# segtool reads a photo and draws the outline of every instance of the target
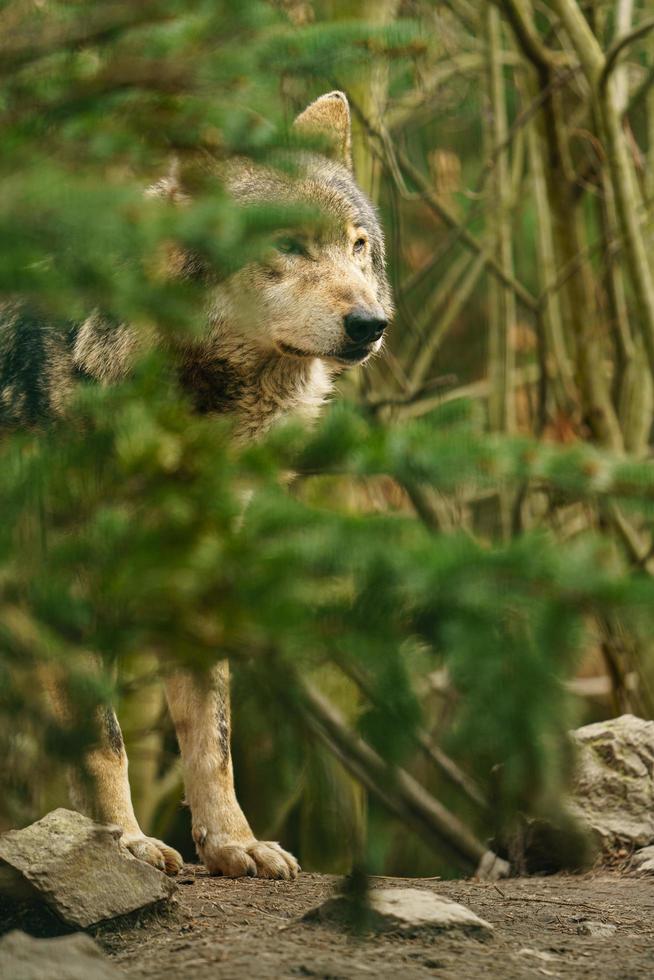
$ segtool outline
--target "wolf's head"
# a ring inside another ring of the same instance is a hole
[[[179,375],[200,411],[229,413],[241,416],[240,434],[248,437],[263,432],[277,417],[296,410],[306,417],[314,417],[328,393],[334,371],[362,362],[379,349],[393,308],[385,268],[383,237],[375,209],[355,183],[351,167],[349,106],[344,94],[335,91],[318,98],[294,121],[297,130],[322,136],[330,153],[294,152],[284,170],[235,161],[222,170],[222,178],[234,198],[242,204],[281,207],[289,217],[289,226],[261,261],[251,263],[218,284],[201,257],[174,245],[166,254],[165,273],[176,278],[198,279],[209,289],[207,331],[203,336],[170,338],[180,358]],[[144,339],[127,325],[110,322],[97,311],[75,330],[72,356],[75,369],[105,382],[125,376]],[[190,198],[175,170],[145,191],[148,197],[164,197],[181,204]],[[299,229],[291,224],[306,204],[320,217]]]
[[[347,99],[342,92],[331,92],[314,101],[295,121],[297,131],[323,135],[335,158],[319,153],[300,152],[293,177],[267,169],[237,164],[228,174],[227,185],[234,198],[247,204],[310,205],[324,218],[308,230],[289,227],[262,261],[246,266],[216,289],[212,318],[223,343],[229,337],[266,353],[294,359],[321,358],[337,368],[362,362],[381,348],[384,332],[393,310],[386,273],[383,236],[375,209],[356,184],[352,172],[350,146],[350,114]]]

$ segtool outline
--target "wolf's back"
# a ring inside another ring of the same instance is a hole
[[[17,303],[4,305],[0,310],[0,429],[40,425],[55,416],[64,400],[72,379],[72,346],[75,330],[71,325],[48,323],[30,307]]]

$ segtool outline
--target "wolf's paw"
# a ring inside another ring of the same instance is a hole
[[[205,831],[195,834],[199,856],[210,874],[231,877],[249,876],[262,878],[290,880],[296,878],[301,869],[296,859],[276,842],[253,841],[247,844],[220,844],[215,834]]]
[[[180,854],[174,849],[157,839],[142,835],[138,836],[123,836],[122,841],[131,853],[138,859],[144,861],[169,875],[176,875],[180,870],[183,864],[183,860]]]

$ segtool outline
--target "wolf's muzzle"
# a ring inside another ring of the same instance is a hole
[[[361,310],[355,310],[344,317],[344,328],[347,336],[357,347],[373,343],[381,337],[388,323],[386,319],[373,315]]]

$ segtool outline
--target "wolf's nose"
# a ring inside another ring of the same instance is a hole
[[[355,343],[359,345],[376,341],[381,337],[387,325],[387,320],[370,314],[363,311],[354,311],[344,317],[344,325],[347,336]]]

